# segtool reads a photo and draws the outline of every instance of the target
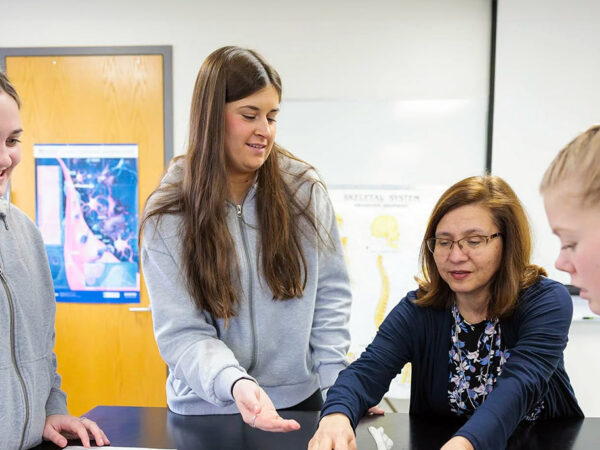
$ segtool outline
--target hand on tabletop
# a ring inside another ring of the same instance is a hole
[[[377,406],[372,406],[374,407],[369,408],[367,412],[368,415],[383,415],[385,414],[385,410]]]
[[[441,450],[474,450],[473,446],[469,440],[461,436],[455,436],[445,443]]]
[[[317,431],[310,441],[308,446],[308,450],[356,450],[357,448],[354,432],[349,419],[346,415],[339,413],[335,413],[326,416],[321,419]]]
[[[254,381],[246,379],[241,379],[235,383],[233,390],[233,396],[237,407],[245,423],[251,426],[265,431],[276,432],[285,432],[300,430],[300,425],[294,420],[283,419],[277,412],[272,402],[264,390],[257,385]]]
[[[79,418],[69,415],[54,414],[46,417],[43,433],[43,439],[50,441],[61,447],[65,447],[68,443],[67,439],[80,439],[84,447],[90,447],[90,437],[93,437],[97,446],[109,445],[110,442],[104,433],[95,422],[84,417]]]

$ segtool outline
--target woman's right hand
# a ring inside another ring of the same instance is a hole
[[[339,413],[335,413],[326,416],[321,419],[317,431],[310,441],[308,446],[308,450],[357,450],[355,436],[349,419],[346,415]]]
[[[264,390],[257,385],[254,381],[247,379],[239,379],[234,385],[232,393],[238,409],[245,423],[251,426],[265,431],[276,432],[285,432],[300,430],[300,425],[294,420],[288,420],[280,417],[272,402]]]

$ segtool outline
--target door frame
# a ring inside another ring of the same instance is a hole
[[[163,104],[164,150],[164,168],[168,167],[168,163],[174,157],[173,144],[173,84],[172,61],[172,46],[100,46],[96,47],[0,47],[0,70],[6,72],[6,58],[14,56],[18,57],[37,56],[88,56],[92,55],[103,56],[134,55],[162,55],[163,67]]]

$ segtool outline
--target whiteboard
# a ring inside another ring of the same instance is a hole
[[[359,101],[355,100],[318,100],[302,101],[294,100],[282,102],[278,123],[277,142],[291,152],[315,166],[327,184],[336,185],[392,186],[439,185],[449,186],[466,177],[483,174],[485,167],[488,99],[486,92],[477,97],[440,99]]]

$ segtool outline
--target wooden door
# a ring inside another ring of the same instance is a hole
[[[22,99],[21,117],[24,130],[22,142],[23,159],[12,175],[11,188],[12,201],[35,221],[35,187],[33,145],[37,143],[138,143],[139,208],[161,178],[164,166],[163,55],[93,56],[10,56],[6,58],[7,74],[15,85]],[[150,312],[131,312],[130,306],[149,306],[149,299],[142,280],[141,304],[82,304],[58,303],[56,321],[56,353],[70,412],[78,415],[98,405],[149,406],[164,406],[166,402],[165,391],[166,369],[154,341]]]

